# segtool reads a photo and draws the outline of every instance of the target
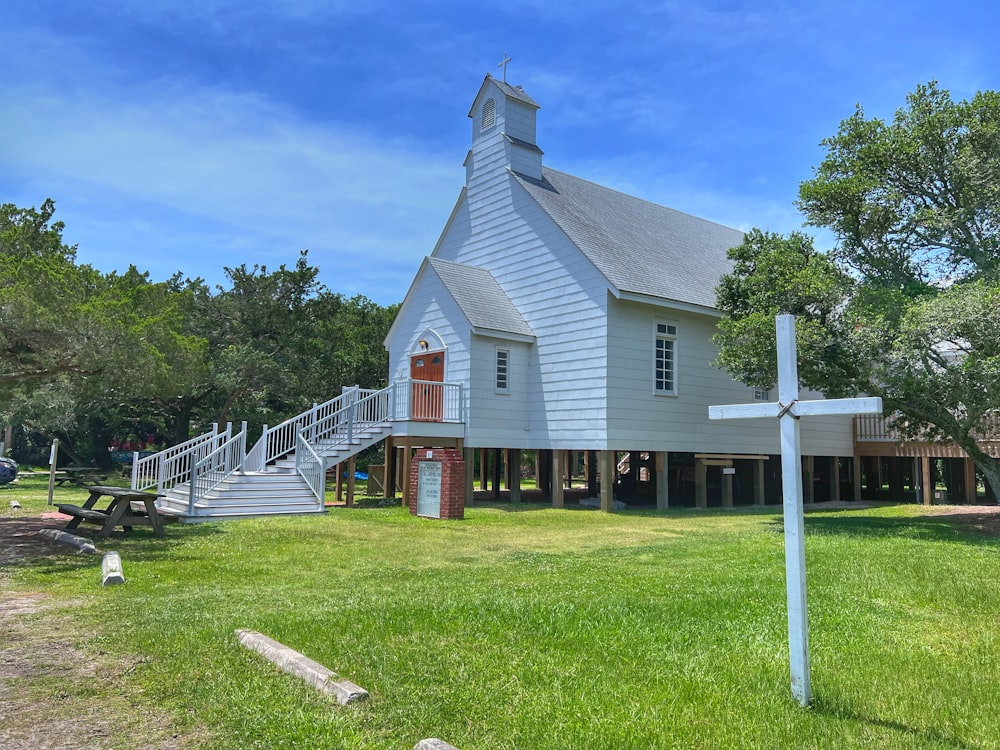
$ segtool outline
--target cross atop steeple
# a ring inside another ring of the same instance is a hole
[[[507,64],[512,61],[507,52],[504,52],[504,58],[498,65],[498,67],[502,68],[502,78],[503,82],[506,82],[506,72]]]

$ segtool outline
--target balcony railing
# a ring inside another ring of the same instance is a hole
[[[854,419],[854,432],[856,442],[904,442],[901,431],[892,425],[892,417],[887,417],[880,415],[856,415]],[[1000,413],[994,413],[987,416],[985,429],[975,434],[977,442],[1000,442]],[[922,442],[919,435],[913,438],[906,438],[906,441]]]

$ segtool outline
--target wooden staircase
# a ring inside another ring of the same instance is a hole
[[[166,461],[160,460],[158,473],[143,469],[133,474],[133,489],[147,489],[156,486],[161,496],[157,503],[158,511],[187,523],[280,515],[316,514],[324,512],[324,487],[326,471],[391,435],[390,416],[368,402],[387,401],[381,392],[363,392],[354,388],[341,396],[270,429],[265,426],[261,439],[251,450],[246,451],[246,429],[234,436],[230,428],[224,433],[214,432],[191,441],[191,456],[186,460],[176,452]],[[203,467],[208,478],[195,481],[196,490],[192,493],[192,481],[164,481],[163,468],[169,463],[183,465],[190,476],[198,476]],[[147,477],[145,482],[137,478],[141,474]]]

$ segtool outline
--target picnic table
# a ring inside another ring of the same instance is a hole
[[[127,533],[135,526],[142,525],[151,526],[158,537],[165,536],[163,525],[169,519],[160,516],[155,504],[158,495],[126,488],[109,486],[96,485],[88,487],[90,494],[82,506],[71,504],[57,504],[56,506],[62,513],[73,517],[66,526],[67,530],[76,529],[83,521],[100,524],[102,528],[94,536],[98,539],[107,538],[115,527],[121,526]],[[102,497],[110,497],[110,503],[102,510],[94,508]],[[171,521],[177,519],[169,517]]]
[[[55,478],[56,484],[60,486],[67,482],[79,485],[92,484],[96,481],[106,480],[109,476],[110,472],[99,467],[91,466],[67,466],[57,471]]]

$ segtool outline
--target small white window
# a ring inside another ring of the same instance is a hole
[[[770,401],[770,390],[757,387],[754,387],[753,392],[753,401],[768,402]]]
[[[496,348],[495,389],[497,393],[509,393],[509,370],[510,352],[508,349]]]
[[[656,321],[654,381],[654,390],[655,394],[677,395],[677,327],[675,323]]]
[[[485,101],[482,110],[482,118],[481,129],[485,130],[494,126],[495,124],[495,100],[491,98]]]

